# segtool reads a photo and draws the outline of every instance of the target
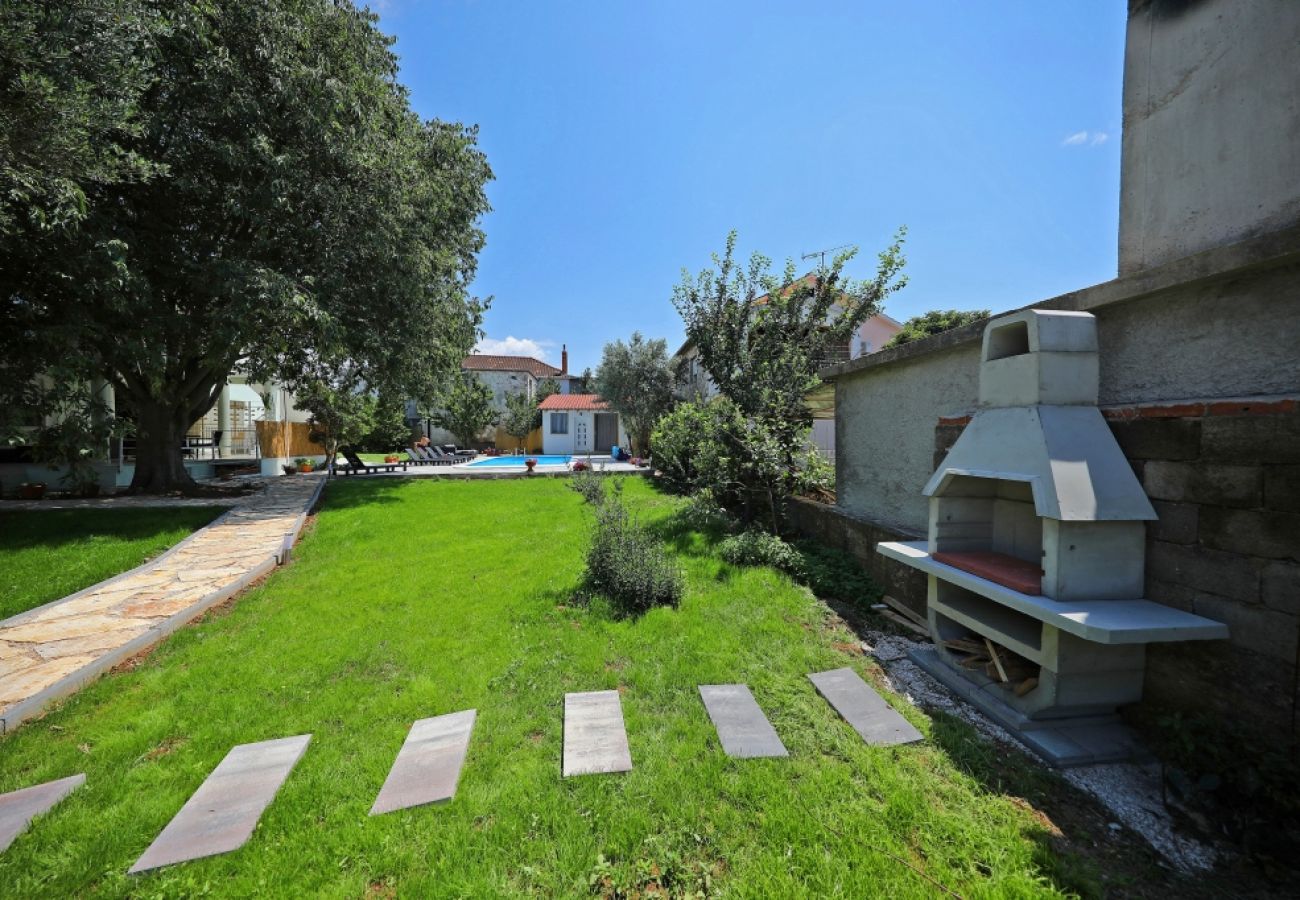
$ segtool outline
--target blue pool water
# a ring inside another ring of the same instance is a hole
[[[523,468],[525,459],[536,459],[538,466],[559,466],[568,464],[573,457],[566,455],[541,455],[527,456],[512,455],[506,456],[492,457],[481,459],[469,464],[470,467],[505,467],[510,466]]]

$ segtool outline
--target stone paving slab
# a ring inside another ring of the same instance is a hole
[[[728,756],[736,758],[787,757],[788,752],[746,685],[740,684],[700,685],[698,689],[710,717],[714,724],[723,748]]]
[[[889,745],[914,742],[923,739],[923,735],[900,714],[895,710],[852,669],[848,667],[807,675],[822,695],[859,734],[869,745]]]
[[[585,774],[609,773],[631,771],[632,765],[618,691],[608,690],[592,692],[566,694],[564,709],[564,740],[562,774],[566,777]]]
[[[239,498],[242,503],[154,560],[77,593],[0,622],[0,734],[10,731],[54,698],[67,695],[128,656],[144,650],[273,567],[287,534],[295,536],[325,481],[314,475],[271,479],[264,491]]]
[[[304,753],[311,738],[310,734],[235,746],[185,804],[128,872],[134,874],[163,866],[233,851],[246,843],[265,810]]]
[[[74,790],[85,782],[87,776],[83,773],[0,795],[0,852],[6,850],[17,836],[26,828],[34,817],[47,812]]]
[[[459,777],[465,760],[477,710],[467,710],[417,721],[412,726],[404,743],[370,812],[371,816],[414,806],[447,801],[454,797]]]

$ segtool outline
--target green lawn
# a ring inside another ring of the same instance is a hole
[[[0,620],[62,597],[134,567],[166,550],[222,513],[224,509],[206,508],[90,509],[0,512]]]
[[[1102,883],[1091,862],[1060,852],[1047,819],[1017,794],[1032,796],[1048,778],[1013,762],[1005,788],[993,778],[1004,756],[952,719],[932,719],[890,697],[928,737],[923,744],[894,748],[867,747],[815,692],[804,673],[847,665],[879,683],[875,664],[852,653],[853,637],[806,589],[767,569],[736,570],[722,563],[701,535],[678,532],[673,541],[690,579],[684,605],[625,620],[569,603],[579,582],[590,513],[563,480],[435,481],[384,480],[336,482],[294,561],[227,611],[180,632],[134,670],[100,680],[51,714],[0,740],[0,792],[84,771],[89,782],[0,856],[0,883],[11,896],[366,896],[611,896],[647,885],[752,897],[929,897],[937,889],[902,861],[967,897],[1096,894]],[[233,745],[311,732],[313,741],[247,845],[233,853],[129,878],[125,871]],[[370,818],[367,814],[413,719],[474,707],[479,714],[458,794],[452,802]],[[635,769],[624,775],[560,778],[564,692],[620,689]],[[790,750],[789,759],[731,760],[722,753],[695,686],[747,682]],[[633,478],[625,493],[644,521],[664,523],[676,502]]]

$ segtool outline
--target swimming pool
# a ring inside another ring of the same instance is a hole
[[[536,459],[538,467],[547,466],[566,466],[571,460],[573,456],[565,455],[536,455],[530,456],[513,455],[509,456],[489,457],[470,462],[467,467],[512,467],[525,468],[525,459]]]

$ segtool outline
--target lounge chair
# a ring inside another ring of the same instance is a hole
[[[444,453],[453,457],[459,457],[472,458],[477,456],[477,451],[469,449],[457,449],[456,445],[450,444],[441,446]]]
[[[376,464],[369,464],[360,459],[356,452],[350,449],[341,451],[348,464],[346,468],[337,470],[341,475],[362,474],[373,474],[396,471],[401,468],[404,472],[409,464],[405,462]]]
[[[448,465],[453,464],[458,461],[454,458],[443,455],[437,448],[430,445],[418,446],[414,448],[415,454],[421,459],[424,464],[437,465]]]
[[[424,456],[420,451],[418,447],[406,448],[407,460],[410,464],[419,466],[434,465],[435,461]]]

